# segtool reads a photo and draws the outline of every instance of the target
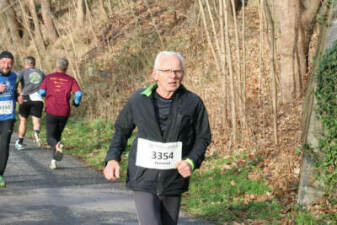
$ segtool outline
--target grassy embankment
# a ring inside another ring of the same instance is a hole
[[[322,221],[329,215],[322,215],[320,219],[315,218],[307,212],[295,205],[291,206],[282,206],[279,202],[272,194],[270,189],[264,180],[257,165],[263,158],[256,158],[250,159],[244,154],[240,153],[232,156],[231,158],[226,158],[216,155],[206,158],[201,170],[197,170],[193,175],[191,179],[191,184],[189,192],[185,193],[182,204],[183,209],[199,217],[205,218],[218,224],[281,224],[281,221],[293,221],[289,224],[329,224]],[[103,170],[104,166],[103,161],[113,133],[113,126],[112,122],[97,119],[92,121],[80,120],[70,118],[63,134],[63,141],[66,146],[66,153],[78,157],[87,164],[99,170]],[[124,163],[122,163],[123,172],[122,179],[125,179],[125,174],[127,151],[123,155]],[[44,142],[45,138],[44,119],[42,119],[42,127],[41,135]],[[28,126],[28,136],[32,136],[30,120]],[[249,174],[256,174],[255,178],[249,177]],[[129,141],[129,147],[134,137],[134,135]]]

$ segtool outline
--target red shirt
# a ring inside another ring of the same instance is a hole
[[[63,116],[68,117],[70,114],[70,106],[69,101],[71,97],[71,93],[74,93],[81,90],[76,80],[72,77],[64,73],[57,72],[47,75],[41,84],[40,89],[46,90],[45,105],[45,109],[46,113],[53,115],[59,116]]]

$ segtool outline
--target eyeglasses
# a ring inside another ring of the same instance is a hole
[[[157,69],[157,71],[159,71],[165,74],[166,75],[170,75],[168,74],[174,73],[174,74],[179,76],[183,74],[184,71],[183,70],[179,70],[165,69]]]

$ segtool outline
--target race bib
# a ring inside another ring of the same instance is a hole
[[[0,101],[0,114],[2,115],[9,114],[13,113],[13,101],[9,100],[10,101]]]
[[[142,138],[138,138],[137,152],[136,159],[136,166],[153,169],[165,170],[166,169],[174,169],[177,162],[181,160],[182,156],[182,142],[174,142],[166,143],[150,141]]]
[[[29,95],[30,100],[33,101],[42,101],[42,97],[41,96],[38,92],[34,92],[34,93]]]

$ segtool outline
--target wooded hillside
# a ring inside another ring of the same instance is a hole
[[[46,73],[53,72],[55,59],[60,56],[66,56],[70,61],[70,68],[68,72],[78,80],[84,92],[83,106],[77,114],[87,119],[100,118],[114,121],[122,106],[133,91],[151,84],[151,72],[155,55],[162,50],[171,50],[180,52],[186,59],[184,85],[201,96],[208,110],[213,137],[212,143],[208,151],[208,156],[223,159],[230,156],[243,154],[247,155],[247,159],[261,159],[258,165],[259,171],[249,174],[248,179],[265,179],[272,190],[271,196],[285,205],[296,203],[302,156],[301,126],[303,97],[309,80],[312,74],[312,59],[316,52],[321,26],[326,24],[324,12],[331,2],[327,0],[287,0],[283,1],[271,0],[166,0],[120,0],[116,1],[102,0],[0,0],[1,36],[0,49],[6,49],[15,53],[15,69],[20,70],[23,58],[29,55],[36,57],[38,66]],[[234,167],[246,166],[245,162],[238,159]],[[324,204],[323,209],[332,210]]]

